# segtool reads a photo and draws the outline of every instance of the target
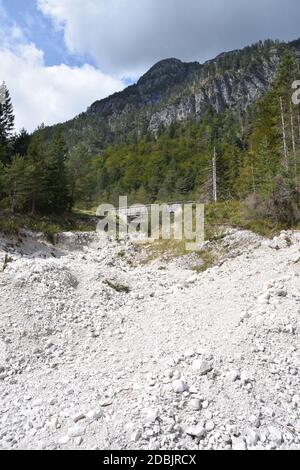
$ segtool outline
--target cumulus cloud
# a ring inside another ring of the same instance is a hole
[[[31,131],[43,122],[48,125],[67,120],[82,112],[94,101],[124,88],[122,81],[109,75],[103,73],[95,67],[87,64],[73,67],[64,64],[53,66],[46,66],[44,58],[44,52],[31,43],[27,41],[21,29],[12,21],[7,16],[0,2],[0,21],[1,25],[0,36],[0,83],[4,80],[7,84],[11,94],[16,116],[16,129],[18,130],[23,127]]]
[[[4,78],[11,92],[16,112],[17,128],[24,126],[31,130],[41,123],[50,124],[64,121],[83,111],[93,102],[123,88],[125,78],[135,79],[157,61],[167,57],[175,57],[187,61],[198,60],[202,62],[224,51],[234,49],[265,38],[293,39],[298,36],[298,25],[300,14],[300,0],[204,0],[84,0],[33,0],[42,14],[50,18],[54,27],[63,32],[65,45],[70,54],[68,64],[90,62],[81,66],[61,64],[50,66],[46,63],[43,51],[35,44],[30,42],[18,24],[6,15],[2,0],[0,0],[0,83]],[[72,62],[72,53],[74,59],[80,59]]]
[[[48,125],[64,121],[73,117],[87,108],[91,103],[124,87],[122,82],[104,74],[90,65],[85,65],[81,67],[70,67],[64,64],[56,66],[47,67],[44,63],[43,52],[33,44],[21,45],[13,49],[8,48],[0,49],[0,80],[5,79],[10,90],[16,114],[16,129],[23,127],[32,130],[43,122]]]
[[[135,77],[158,60],[168,57],[175,57],[185,60],[206,60],[226,50],[235,49],[264,38],[294,39],[299,35],[300,0],[215,0],[204,1],[194,0],[85,0],[83,5],[82,0],[36,0],[41,12],[53,19],[54,27],[63,29],[66,45],[71,52],[79,54],[89,54],[100,68],[106,72]]]

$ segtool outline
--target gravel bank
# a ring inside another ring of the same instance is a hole
[[[10,256],[5,272],[0,272],[0,449],[300,449],[299,325],[300,313],[300,232],[285,233],[271,241],[245,231],[232,230],[218,245],[224,257],[218,265],[198,275],[193,269],[194,257],[170,261],[158,260],[148,263],[143,262],[147,256],[144,248],[127,242],[119,243],[108,241],[94,234],[62,234],[54,248],[40,235],[24,234],[23,241],[8,241],[0,237],[0,270],[6,252]]]

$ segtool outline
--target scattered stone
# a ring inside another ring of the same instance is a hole
[[[147,409],[149,410],[144,410],[145,420],[146,423],[151,423],[155,422],[159,415],[159,414],[158,410],[152,409]]]
[[[96,421],[100,419],[103,415],[102,411],[95,410],[91,410],[91,411],[87,413],[86,417],[90,420],[92,421]]]
[[[70,439],[70,437],[68,436],[64,436],[60,438],[59,437],[58,444],[59,445],[63,445],[61,446],[68,444],[68,443]]]
[[[269,440],[279,446],[283,443],[283,437],[281,431],[277,428],[273,426],[271,426],[268,428],[269,436]]]
[[[76,425],[68,430],[68,435],[70,438],[74,438],[83,436],[85,433],[85,428],[76,424],[78,425]]]
[[[198,411],[202,408],[201,404],[201,400],[196,398],[195,398],[191,400],[190,404],[192,409],[196,411]]]
[[[252,447],[256,446],[259,440],[259,433],[258,435],[257,431],[250,429],[247,433],[247,439],[246,439],[249,446]]]
[[[200,438],[204,438],[206,435],[206,431],[205,427],[201,424],[199,424],[199,425],[191,427],[190,427],[186,430],[186,434],[187,434],[193,437]]]
[[[188,391],[189,387],[188,387],[187,383],[181,380],[177,380],[173,382],[173,389],[175,393],[185,393],[183,392]]]
[[[230,382],[235,382],[241,378],[241,374],[240,370],[230,370],[226,375],[227,380]]]
[[[131,442],[136,443],[141,439],[142,435],[141,431],[139,430],[134,432],[133,432],[131,436]]]
[[[237,451],[243,451],[247,450],[247,448],[245,440],[242,438],[240,438],[232,437],[232,450]]]
[[[207,422],[205,426],[205,428],[208,433],[214,430],[215,429],[215,425],[213,421],[211,420]]]
[[[202,376],[206,375],[210,372],[211,372],[213,368],[211,363],[208,362],[204,360],[203,361],[199,360],[195,360],[197,361],[194,361],[192,367],[194,371],[199,372],[200,376]]]
[[[238,450],[265,449],[300,450],[299,343],[299,262],[290,262],[299,254],[300,232],[287,232],[275,241],[281,250],[270,250],[262,237],[237,229],[230,229],[221,239],[210,243],[209,249],[227,253],[225,263],[191,277],[191,270],[198,264],[199,256],[194,254],[181,265],[180,257],[172,260],[164,257],[144,263],[149,254],[145,245],[133,245],[128,240],[112,241],[99,239],[97,234],[63,234],[54,245],[39,241],[31,252],[14,246],[14,260],[0,277],[0,447],[4,449],[114,449],[193,450]],[[111,279],[118,284],[117,289],[104,283],[103,279]],[[0,233],[0,258],[4,241]],[[287,245],[286,237],[292,238],[292,243]],[[26,238],[27,247],[31,242],[31,236]],[[131,286],[127,293],[122,286]]]

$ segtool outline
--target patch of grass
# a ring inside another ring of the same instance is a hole
[[[0,216],[0,232],[1,232],[8,236],[18,235],[22,229],[27,229],[33,232],[41,232],[45,234],[49,242],[54,243],[56,235],[61,232],[67,232],[71,231],[78,232],[94,231],[96,227],[96,222],[91,217],[77,214],[67,214],[60,216],[42,216],[14,215],[3,213]]]
[[[201,273],[212,267],[216,264],[217,260],[216,256],[213,252],[209,251],[199,251],[201,252],[197,252],[197,254],[202,261],[202,264],[193,268],[197,273]]]
[[[283,230],[287,228],[282,225],[271,223],[273,222],[267,219],[265,220],[260,219],[262,220],[245,221],[243,225],[243,228],[247,229],[260,235],[270,238],[272,238],[277,235]]]
[[[226,235],[226,228],[232,227],[249,230],[264,236],[271,238],[280,233],[285,227],[274,224],[270,219],[249,219],[245,205],[237,201],[224,202],[205,204],[205,240],[216,242],[223,240]],[[178,241],[172,240],[159,240],[147,245],[149,255],[145,262],[149,262],[162,257],[167,260],[174,258],[183,256],[192,252],[186,250],[186,240]],[[194,268],[198,272],[202,272],[215,265],[218,260],[220,253],[213,252],[211,249],[196,252],[204,263]]]
[[[186,240],[177,241],[179,240],[170,240],[158,240],[150,244],[146,245],[147,250],[149,254],[145,261],[146,262],[150,262],[162,257],[162,256],[167,260],[186,255],[192,252],[186,250]]]
[[[243,206],[240,202],[236,201],[231,201],[227,202],[211,203],[205,205],[205,221],[207,226],[216,225],[228,224],[229,225],[238,226],[242,225],[243,219],[243,213],[244,211]]]
[[[262,219],[258,218],[250,218],[244,203],[237,201],[230,201],[226,202],[222,202],[205,205],[206,238],[213,240],[213,233],[216,227],[216,226],[229,225],[231,226],[249,230],[261,235],[271,238],[280,233],[284,229],[289,228],[279,224],[274,223],[271,219],[265,218]]]
[[[105,283],[107,285],[111,288],[118,292],[119,293],[126,293],[126,294],[130,293],[130,289],[128,286],[122,285],[123,284],[113,282],[109,280],[106,280]]]

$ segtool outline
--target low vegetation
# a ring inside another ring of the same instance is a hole
[[[106,280],[105,283],[107,286],[119,293],[126,293],[126,294],[130,293],[130,288],[127,286],[114,281]]]
[[[34,216],[26,215],[12,215],[9,213],[0,213],[0,231],[6,235],[18,235],[22,229],[27,229],[34,232],[41,232],[45,234],[49,241],[54,242],[56,233],[72,231],[80,231],[82,232],[95,230],[95,221],[91,217],[75,215],[76,214],[68,214],[60,216],[42,216],[38,215]]]

